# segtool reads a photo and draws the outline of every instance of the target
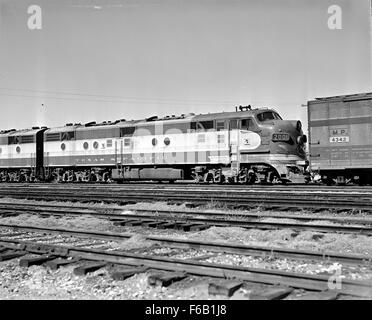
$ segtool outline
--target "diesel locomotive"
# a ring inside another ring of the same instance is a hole
[[[191,113],[178,116],[168,116],[164,118],[152,117],[146,119],[126,121],[123,119],[112,122],[77,124],[68,124],[62,127],[50,128],[44,127],[25,130],[5,130],[0,132],[0,182],[12,182],[52,181],[59,182],[101,182],[141,180],[161,181],[192,180],[196,182],[252,184],[256,182],[281,183],[294,182],[299,183],[308,181],[306,170],[308,163],[306,156],[306,147],[307,137],[303,134],[301,121],[284,121],[274,109],[268,108],[253,109],[249,106],[245,107],[240,106],[235,112],[226,112],[196,115]]]

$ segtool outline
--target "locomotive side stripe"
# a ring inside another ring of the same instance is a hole
[[[318,120],[310,121],[310,128],[313,127],[334,126],[344,125],[363,124],[368,123],[372,123],[372,116],[368,116],[370,117],[355,117],[339,119]]]
[[[312,147],[311,152],[311,157],[315,162],[317,158],[318,159],[328,159],[332,161],[337,160],[351,160],[349,159],[357,160],[368,159],[368,160],[372,159],[372,145],[356,145],[354,146],[342,146],[320,147]]]
[[[228,150],[221,151],[191,152],[163,153],[147,153],[123,154],[123,165],[171,165],[194,164],[213,164],[217,163],[228,164],[230,160]],[[116,158],[115,154],[107,154],[105,155],[99,155],[59,156],[51,156],[45,157],[45,166],[83,166],[116,165],[115,158],[120,162],[122,157],[119,154]]]
[[[32,159],[32,160],[29,158],[9,158],[5,159],[0,159],[0,167],[3,168],[28,168],[35,164],[35,158]]]

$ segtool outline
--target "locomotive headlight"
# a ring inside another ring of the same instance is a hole
[[[299,144],[303,144],[307,143],[307,136],[305,135],[300,135],[302,136],[298,136],[297,139],[297,143]]]

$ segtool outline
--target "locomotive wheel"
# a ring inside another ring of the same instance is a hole
[[[202,182],[203,181],[203,177],[197,174],[195,174],[194,177],[194,183],[198,184]]]
[[[230,184],[236,184],[236,179],[234,177],[230,177],[228,178],[227,179],[227,183]]]
[[[209,183],[212,182],[213,184],[214,179],[213,174],[211,172],[207,172],[204,176],[204,181],[205,183]]]
[[[17,182],[26,182],[26,178],[24,174],[20,174],[17,179]]]
[[[105,172],[103,175],[102,180],[102,182],[106,182],[105,183],[109,182],[110,176],[109,177],[109,172]]]
[[[277,176],[275,172],[271,171],[268,174],[267,179],[267,183],[269,184],[273,184],[274,181]]]
[[[226,177],[223,175],[221,175],[220,182],[219,180],[218,184],[222,184],[226,182]]]
[[[325,180],[325,184],[328,186],[331,186],[335,184],[334,180],[330,177],[329,177]]]
[[[68,179],[68,175],[66,171],[62,176],[62,180],[61,178],[62,182],[66,183]]]
[[[248,185],[252,185],[256,182],[256,178],[255,174],[249,174],[248,176],[247,183]]]
[[[98,182],[99,180],[98,175],[96,174],[90,174],[89,177],[88,182]]]

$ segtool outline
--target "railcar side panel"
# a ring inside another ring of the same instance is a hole
[[[332,172],[341,178],[343,176],[352,179],[353,175],[359,180],[361,173],[372,170],[372,94],[363,94],[325,98],[321,98],[314,101],[309,101],[308,106],[310,146],[310,159],[311,169],[332,176]],[[342,174],[343,171],[348,173]]]
[[[228,131],[221,131],[217,132],[210,132],[181,134],[149,135],[137,135],[135,134],[131,137],[107,139],[91,139],[63,142],[45,142],[45,161],[46,165],[51,167],[56,166],[66,167],[75,166],[114,166],[117,164],[137,166],[142,165],[164,165],[220,163],[228,164],[230,162],[229,155],[229,150]]]

